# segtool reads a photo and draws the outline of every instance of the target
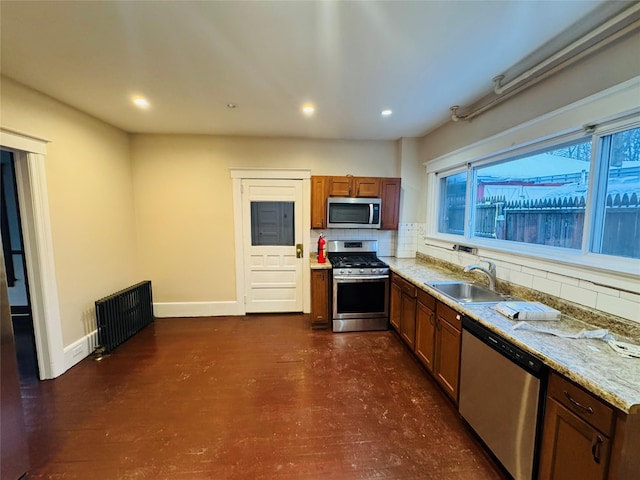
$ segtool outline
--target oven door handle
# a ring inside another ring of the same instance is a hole
[[[333,276],[334,281],[341,283],[350,283],[366,281],[372,281],[385,280],[389,279],[389,275],[368,275],[364,276]]]

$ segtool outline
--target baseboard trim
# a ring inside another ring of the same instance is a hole
[[[97,343],[97,330],[94,331],[84,336],[78,340],[64,348],[64,364],[65,372],[90,355],[95,350]]]
[[[231,316],[244,315],[244,310],[237,301],[230,301],[226,302],[174,302],[154,303],[154,315],[159,318],[174,317],[197,317],[220,316]]]
[[[238,302],[233,301],[227,302],[214,302],[154,303],[154,315],[159,318],[172,317],[196,317],[219,316],[236,316],[245,314],[244,310]],[[97,330],[94,330],[64,348],[63,352],[64,360],[64,370],[65,372],[93,353],[97,345]]]

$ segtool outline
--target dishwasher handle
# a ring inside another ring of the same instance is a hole
[[[538,378],[546,377],[547,370],[542,361],[530,353],[517,346],[505,338],[500,334],[493,331],[479,322],[465,315],[462,319],[463,334],[466,331],[480,340],[491,348]]]

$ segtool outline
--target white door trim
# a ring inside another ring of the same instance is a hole
[[[308,266],[310,235],[310,229],[303,226],[310,226],[310,182],[311,172],[307,169],[269,169],[235,168],[230,170],[233,187],[234,235],[235,250],[236,292],[238,315],[246,314],[244,299],[245,295],[245,286],[243,242],[242,201],[241,183],[243,179],[297,179],[302,180],[303,187],[302,214],[304,255],[305,262],[303,268],[303,312],[307,314],[310,310],[310,272]]]
[[[47,141],[0,126],[0,145],[13,151],[16,176],[18,198],[21,211],[25,254],[30,291],[30,295],[40,379],[52,379],[65,372],[65,362],[61,323],[50,222],[46,177],[45,160]]]

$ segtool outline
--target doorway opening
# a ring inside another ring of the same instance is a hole
[[[30,383],[39,380],[39,373],[33,317],[31,305],[21,218],[17,190],[17,186],[13,153],[2,149],[0,165],[0,222],[3,250],[7,275],[9,302],[15,342],[19,373],[21,383]]]

